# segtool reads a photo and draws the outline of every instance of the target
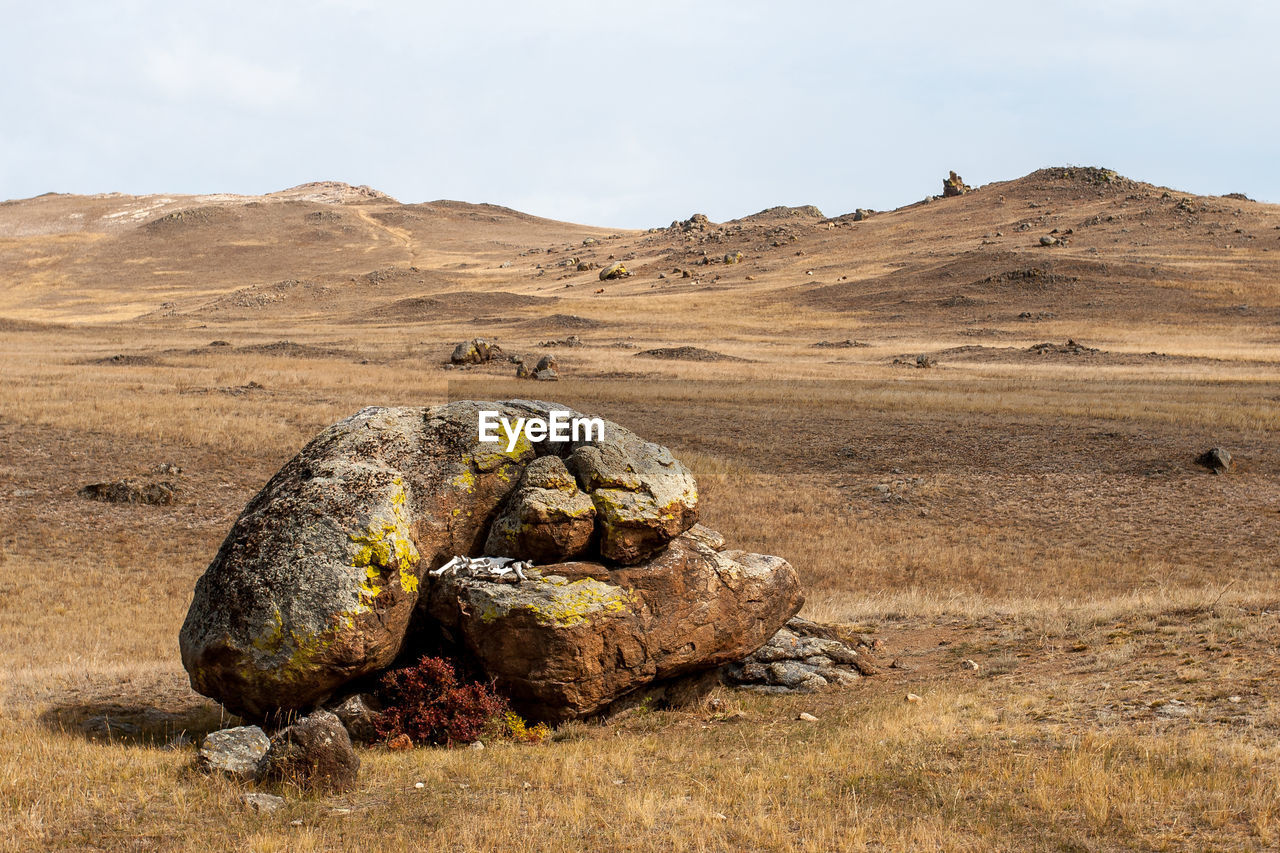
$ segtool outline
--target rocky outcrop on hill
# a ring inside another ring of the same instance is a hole
[[[250,719],[313,709],[353,681],[386,669],[405,650],[406,636],[444,636],[482,673],[497,680],[517,708],[537,719],[559,720],[591,714],[628,691],[654,680],[709,669],[743,657],[768,640],[803,603],[795,571],[781,558],[724,550],[719,535],[697,527],[697,489],[692,474],[666,449],[600,418],[601,429],[558,441],[526,424],[584,417],[552,403],[516,400],[500,403],[458,402],[430,408],[369,408],[326,429],[280,470],[246,507],[198,584],[179,640],[193,688]],[[482,440],[482,414],[502,423],[491,442]]]
[[[950,171],[948,177],[943,180],[943,197],[949,197],[958,196],[969,192],[970,188],[955,171]]]

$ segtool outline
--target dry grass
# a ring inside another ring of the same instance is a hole
[[[808,226],[781,249],[752,231],[740,237],[749,262],[659,281],[656,271],[695,264],[700,244],[475,214],[451,207],[429,232],[374,205],[348,217],[348,243],[315,250],[268,229],[255,267],[215,253],[182,274],[181,254],[212,238],[127,243],[137,235],[24,238],[7,210],[0,264],[17,282],[0,301],[10,322],[0,342],[0,622],[0,849],[348,849],[1011,850],[1274,849],[1280,842],[1275,548],[1280,535],[1280,316],[1270,255],[1216,246],[1237,224],[1268,240],[1280,214],[1255,204],[1215,238],[1203,235],[1221,211],[1187,232],[1169,200],[1065,195],[1037,230],[1108,214],[1159,223],[1164,244],[1105,225],[1081,230],[1060,263],[1128,262],[1160,273],[1118,280],[1087,266],[1084,292],[1010,295],[969,308],[939,304],[989,275],[1045,259],[1032,251],[971,257],[985,232],[1010,234],[1048,190],[1011,185],[950,204],[920,206],[847,227]],[[238,787],[191,773],[191,747],[164,747],[180,731],[197,736],[229,720],[186,688],[175,641],[193,585],[241,506],[319,428],[363,406],[537,395],[603,414],[673,448],[697,473],[705,519],[737,546],[787,556],[803,575],[809,617],[851,624],[880,642],[881,674],[846,690],[785,699],[721,690],[717,706],[635,714],[609,724],[568,724],[544,745],[401,754],[365,749],[361,788],[339,798],[290,797],[283,813],[258,817],[238,804]],[[412,264],[450,277],[449,291],[509,291],[554,303],[367,321],[368,306],[422,295],[424,286],[392,278],[346,294],[343,283],[376,267]],[[477,332],[498,336],[510,352],[539,353],[538,341],[580,333],[587,347],[557,350],[566,379],[554,386],[514,382],[509,364],[454,372],[440,367],[454,342]],[[149,473],[162,460],[182,465],[180,503],[171,507],[111,506],[76,498],[84,483]],[[215,314],[202,308],[211,298],[287,275],[330,274],[328,302]],[[893,357],[971,344],[1018,349],[1071,337],[1107,352],[1091,359],[958,352],[932,371],[892,365]],[[555,261],[630,254],[639,274],[598,294],[594,274],[563,274]],[[703,363],[635,359],[637,350],[689,342],[751,361]],[[1232,475],[1214,478],[1190,461],[1211,444],[1227,445],[1239,460]],[[867,279],[832,308],[807,294],[844,276]],[[172,314],[114,323],[164,299],[177,300]],[[254,347],[283,339],[316,349],[282,355]],[[868,339],[869,348],[813,349],[815,340]],[[1056,317],[1018,326],[1017,312],[1045,307]],[[550,315],[576,315],[601,325],[565,326]],[[102,716],[126,727],[104,738]],[[78,321],[62,329],[28,321]]]

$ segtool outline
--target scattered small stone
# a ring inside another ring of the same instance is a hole
[[[421,790],[425,788],[425,783],[420,781],[414,784],[414,789]]]
[[[485,749],[485,746],[483,742],[477,740],[470,744],[470,749],[474,751],[480,751]]]
[[[1189,716],[1193,710],[1184,702],[1177,699],[1171,699],[1167,701],[1162,701],[1158,700],[1152,704],[1152,708],[1157,715],[1167,717],[1182,717]]]
[[[553,348],[558,347],[575,348],[585,346],[578,335],[571,335],[566,338],[543,341],[537,345],[541,348]]]
[[[240,801],[251,811],[264,814],[276,812],[284,806],[285,800],[281,797],[263,792],[247,792],[240,795]]]
[[[1211,470],[1214,474],[1221,475],[1229,472],[1232,466],[1232,455],[1223,447],[1214,447],[1197,456],[1196,463]]]
[[[808,722],[818,722],[818,718],[814,715],[810,713],[806,712],[801,712],[798,716],[797,720]]]
[[[962,662],[962,667],[969,670],[976,672],[980,670],[980,666],[974,661],[970,659],[967,659]]]
[[[77,492],[80,497],[101,502],[149,505],[171,505],[175,503],[178,489],[177,484],[171,481],[160,481],[145,483],[126,478],[113,482],[103,482],[86,485]]]
[[[1057,238],[1049,235],[1040,236],[1039,242],[1041,246],[1046,246],[1046,247],[1058,245],[1059,241]]]
[[[923,702],[923,697],[914,693],[907,693],[905,697],[905,702],[912,704],[919,704]]]
[[[1229,697],[1228,698],[1228,702],[1235,704],[1242,702],[1242,697],[1238,695],[1234,695]]]

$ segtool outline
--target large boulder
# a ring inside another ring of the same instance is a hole
[[[279,711],[310,710],[350,681],[385,669],[399,654],[429,571],[458,555],[483,555],[494,519],[520,483],[526,466],[541,456],[561,457],[596,511],[592,539],[603,562],[634,564],[649,558],[696,521],[697,493],[692,474],[665,449],[605,420],[603,435],[571,441],[531,440],[523,430],[492,443],[480,440],[480,412],[488,410],[515,424],[517,418],[548,418],[552,410],[578,413],[541,401],[493,403],[465,401],[429,408],[368,408],[324,430],[266,484],[240,515],[197,587],[180,636],[182,658],[194,689],[244,716],[261,719]],[[521,518],[537,517],[538,510],[514,509]]]
[[[500,584],[476,577],[450,576],[433,585],[426,603],[431,615],[453,635],[527,718],[552,722],[590,715],[643,685],[738,661],[768,641],[804,603],[795,570],[781,558],[737,551],[716,551],[720,535],[701,527],[676,538],[660,553],[640,565],[613,567],[587,562],[543,566],[521,584]]]

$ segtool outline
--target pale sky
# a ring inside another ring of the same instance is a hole
[[[371,185],[409,203],[445,198],[505,205],[543,216],[604,226],[652,227],[701,211],[720,221],[779,204],[816,204],[830,216],[862,207],[888,209],[940,192],[941,177],[954,168],[972,185],[1013,178],[1048,165],[1102,165],[1132,177],[1199,193],[1243,192],[1259,200],[1280,201],[1280,4],[1268,2],[880,2],[480,2],[376,2],[372,0],[121,2],[0,0],[0,199],[48,192],[263,193],[318,179]]]

